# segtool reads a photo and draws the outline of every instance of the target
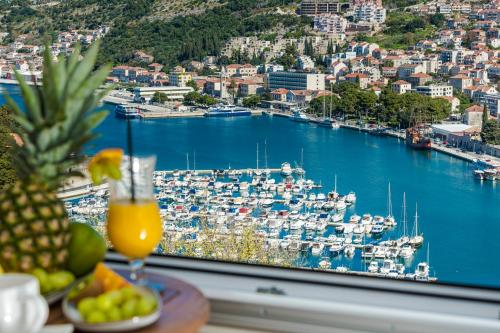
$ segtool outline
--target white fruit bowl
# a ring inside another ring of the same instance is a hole
[[[62,308],[64,316],[79,330],[89,332],[122,332],[136,330],[153,324],[160,318],[162,307],[162,301],[160,296],[156,291],[143,287],[135,287],[141,289],[141,293],[149,294],[155,297],[157,304],[155,312],[145,316],[136,316],[126,320],[117,321],[100,323],[89,323],[84,320],[76,307],[76,304],[70,300],[69,301],[67,295],[62,302]]]

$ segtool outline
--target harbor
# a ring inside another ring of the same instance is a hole
[[[360,215],[347,213],[348,208],[354,208],[358,199],[354,192],[339,194],[336,187],[327,190],[320,184],[305,177],[306,171],[299,166],[294,168],[288,163],[283,163],[280,169],[217,169],[210,172],[198,170],[182,170],[156,171],[154,178],[157,199],[164,224],[165,237],[172,241],[189,240],[201,245],[209,240],[201,236],[202,223],[213,231],[212,237],[228,237],[232,235],[238,239],[247,229],[263,241],[262,245],[268,253],[286,252],[292,266],[303,268],[391,278],[432,282],[437,278],[431,275],[428,262],[413,262],[414,252],[421,251],[425,240],[418,230],[418,215],[416,215],[412,235],[409,226],[404,198],[405,210],[402,221],[397,221],[393,215],[390,186],[387,199],[387,214],[383,216],[366,213]],[[84,198],[67,201],[66,205],[71,218],[84,221],[91,220],[104,224],[107,208],[107,190],[101,188]],[[365,269],[353,269],[341,261],[359,260]],[[182,254],[182,249],[177,253],[169,254]],[[163,249],[156,249],[161,254]]]
[[[260,168],[265,169],[265,150],[269,168],[279,168],[283,161],[289,161],[293,169],[299,163],[307,172],[307,179],[312,179],[323,188],[315,190],[327,193],[334,188],[334,179],[337,174],[337,191],[345,195],[354,190],[358,199],[356,204],[346,208],[346,219],[355,214],[362,216],[367,213],[385,217],[387,213],[387,186],[391,183],[394,216],[399,223],[402,219],[402,197],[406,193],[410,231],[413,226],[415,203],[418,203],[419,229],[425,236],[425,244],[413,254],[412,263],[405,273],[414,272],[417,263],[427,262],[427,243],[430,243],[430,274],[445,283],[476,284],[499,287],[500,267],[492,262],[490,254],[500,251],[498,242],[484,240],[500,233],[500,214],[497,208],[500,201],[500,189],[497,182],[477,180],[473,175],[474,165],[462,159],[436,151],[419,151],[407,147],[403,139],[368,134],[358,129],[341,128],[334,130],[312,124],[291,122],[288,118],[276,116],[257,117],[212,118],[206,117],[132,120],[135,137],[134,144],[138,154],[156,154],[158,170],[187,170],[186,158],[189,154],[190,170],[237,170],[256,169],[256,142],[260,145]],[[104,148],[115,147],[125,148],[126,122],[111,115],[97,129],[102,134],[93,145],[86,148],[86,153],[91,155]],[[332,262],[332,267],[345,266],[349,272],[365,272],[370,260],[362,260],[359,249],[351,260],[339,254]],[[384,236],[393,240],[400,238],[400,222],[396,228],[384,230]],[[322,257],[310,256],[308,269],[318,269]],[[14,85],[1,85],[5,92],[16,94],[18,87]],[[103,107],[113,114],[114,105],[104,104]],[[85,195],[97,193],[91,189]],[[192,163],[196,155],[196,167]],[[457,253],[450,258],[450,252]]]

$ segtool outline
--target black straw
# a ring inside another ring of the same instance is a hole
[[[131,122],[129,117],[127,120],[127,147],[129,158],[129,170],[131,181],[131,201],[134,202],[136,201],[135,188],[135,183],[133,173],[133,152],[132,131],[132,127]]]

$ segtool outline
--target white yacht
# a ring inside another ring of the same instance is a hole
[[[286,162],[281,165],[281,174],[285,176],[289,176],[291,175],[293,171],[289,163],[287,162]]]
[[[321,254],[323,252],[324,248],[324,244],[319,242],[314,242],[316,243],[313,243],[311,248],[311,252],[313,256],[317,256]]]
[[[393,260],[389,259],[385,259],[381,268],[380,269],[380,273],[387,275],[391,271],[396,270],[396,266]]]
[[[377,273],[379,270],[379,263],[376,261],[371,261],[368,267],[368,272],[373,273]]]

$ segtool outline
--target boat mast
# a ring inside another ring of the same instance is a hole
[[[189,153],[186,153],[186,159],[187,167],[187,171],[191,170],[190,169],[189,160]]]
[[[256,147],[256,170],[259,170],[259,145],[257,142]]]
[[[330,82],[330,93],[331,91],[330,98],[330,105],[329,116],[330,120],[332,120],[332,116],[333,102],[333,92],[332,88],[333,86]]]
[[[392,207],[391,190],[391,186],[389,181],[388,188],[388,216],[393,216],[392,213]]]
[[[407,220],[406,203],[406,194],[404,191],[403,198],[403,236],[406,236],[407,232]]]
[[[325,112],[326,104],[326,96],[327,95],[323,96],[323,120],[325,119],[326,115],[326,110]]]
[[[268,164],[267,149],[267,139],[265,139],[265,147],[264,151],[265,157],[264,155],[265,159],[265,168],[268,169]]]
[[[304,157],[303,156],[304,149],[302,147],[301,149],[301,162],[300,166],[303,170],[304,167],[303,162]]]
[[[416,202],[415,218],[415,232],[414,236],[417,236],[418,234],[418,205]]]
[[[335,173],[334,180],[334,192],[337,193],[337,176]]]
[[[196,154],[194,150],[193,153],[193,170],[196,171]]]

